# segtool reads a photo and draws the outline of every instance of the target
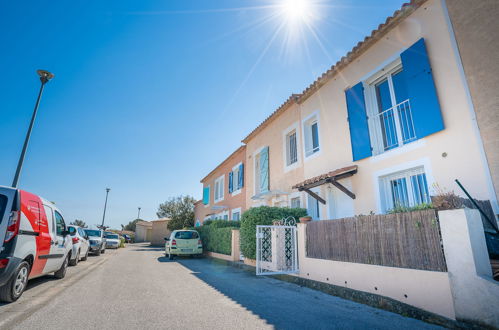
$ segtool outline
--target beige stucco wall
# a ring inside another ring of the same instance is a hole
[[[148,236],[148,230],[149,232],[150,233],[151,228],[151,224],[147,225],[143,223],[137,223],[135,231],[135,242],[149,242],[150,240],[150,234]]]
[[[151,240],[151,245],[157,246],[161,246],[164,245],[165,241],[164,242],[164,237],[168,237],[171,233],[171,232],[167,227],[169,220],[155,220],[157,221],[152,221]]]
[[[291,195],[284,195],[268,200],[254,200],[250,198],[255,195],[255,165],[254,158],[261,150],[265,146],[269,146],[269,176],[270,190],[278,190],[290,193],[292,192],[291,186],[303,179],[304,175],[302,141],[301,114],[298,104],[293,104],[275,120],[247,142],[246,151],[246,162],[248,170],[246,176],[248,181],[246,199],[246,204],[248,208],[253,206],[266,205],[272,206],[280,202],[287,202]],[[298,164],[293,168],[287,169],[285,165],[285,131],[293,126],[297,127],[297,134]],[[303,194],[295,194],[297,196],[302,196],[302,206],[303,204]]]
[[[489,189],[491,182],[487,180],[486,167],[480,152],[480,142],[474,130],[470,108],[467,103],[465,85],[460,73],[456,53],[452,45],[450,32],[442,3],[437,0],[430,0],[395,27],[353,62],[298,106],[294,105],[247,143],[248,180],[251,184],[247,196],[247,206],[256,205],[250,198],[254,193],[254,166],[252,158],[257,150],[267,144],[270,148],[270,189],[281,189],[291,191],[290,187],[303,180],[354,164],[358,165],[358,173],[350,179],[352,190],[357,197],[353,202],[354,214],[380,213],[382,209],[379,190],[379,176],[423,165],[433,195],[432,183],[436,183],[442,188],[463,195],[453,180],[458,179],[476,199],[491,200],[495,198]],[[377,156],[353,162],[344,90],[367,78],[398,57],[400,53],[420,39],[425,38],[445,127],[442,131]],[[297,121],[301,121],[316,112],[319,117],[319,128],[320,152],[309,159],[303,159],[302,125],[300,124],[299,152],[302,166],[291,172],[284,173],[283,156],[283,130]],[[321,219],[330,218],[329,205],[324,205],[321,210]],[[319,194],[327,200],[330,189],[337,189],[323,185]]]
[[[310,258],[306,258],[305,236],[306,224],[298,224],[298,244],[299,276],[305,278],[352,289],[389,297],[402,302],[451,319],[455,319],[454,307],[448,274],[444,272],[427,271],[344,262]]]
[[[482,0],[478,1],[460,0],[447,0],[446,4],[454,32],[474,107],[476,117],[495,189],[496,197],[499,190],[499,95],[497,91],[499,84],[499,43],[497,39],[499,28],[499,5],[497,0]]]

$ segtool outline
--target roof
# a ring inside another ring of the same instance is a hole
[[[351,63],[367,50],[371,46],[385,35],[401,21],[411,14],[428,0],[412,0],[408,3],[404,3],[399,10],[395,11],[393,15],[386,18],[385,22],[379,25],[377,29],[373,30],[370,35],[365,37],[363,41],[358,42],[356,46],[319,77],[300,94],[293,94],[276,110],[259,125],[246,137],[241,142],[246,143],[267,126],[281,114],[287,110],[292,104],[296,103],[301,104],[309,97],[329,81],[344,68]]]
[[[292,94],[283,104],[270,115],[259,125],[247,136],[241,142],[246,143],[253,137],[267,126],[275,119],[277,118],[277,116],[284,112],[293,104],[297,104],[297,101],[301,95],[299,94]]]
[[[243,150],[247,149],[246,148],[246,145],[242,145],[235,151],[224,160],[208,174],[200,181],[202,183],[210,176],[217,171],[217,170],[228,162],[236,155]]]
[[[160,219],[150,221],[153,222],[160,222],[169,221],[172,219],[168,218],[162,218]]]
[[[152,225],[152,223],[147,221],[139,221],[136,223],[136,227],[138,225],[142,226],[151,227]]]
[[[329,179],[340,179],[344,177],[351,176],[357,172],[358,167],[356,164],[351,166],[345,167],[338,169],[329,172],[306,180],[297,184],[292,187],[294,189],[298,189]]]

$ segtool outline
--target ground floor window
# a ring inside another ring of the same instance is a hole
[[[241,219],[241,208],[236,208],[238,209],[234,209],[230,212],[232,213],[231,220],[238,221]]]
[[[383,198],[384,212],[396,208],[410,207],[431,202],[426,175],[423,167],[419,167],[388,175],[380,178],[381,193]]]
[[[320,208],[319,201],[310,195],[307,195],[307,212],[310,217],[312,217],[313,220],[319,220],[320,218]],[[314,192],[317,193],[319,192]]]
[[[293,208],[299,208],[301,207],[300,202],[300,197],[293,197],[295,198],[291,198],[290,203],[290,207]]]

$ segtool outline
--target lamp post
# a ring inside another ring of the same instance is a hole
[[[138,207],[138,214],[137,219],[140,219],[140,215],[141,207]]]
[[[104,223],[106,212],[108,196],[109,191],[111,190],[110,188],[106,188],[106,195],[104,208],[102,222],[101,227],[103,231],[104,229]]]
[[[18,163],[16,171],[12,185],[12,187],[17,188],[18,183],[27,148],[32,130],[41,98],[45,84],[55,76],[53,74],[45,70],[37,70],[37,73],[40,77],[41,84],[37,100],[34,109],[30,124],[28,130],[24,143],[23,147]]]

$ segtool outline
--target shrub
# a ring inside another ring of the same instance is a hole
[[[217,228],[209,225],[207,226],[204,225],[196,229],[199,233],[201,237],[203,244],[203,248],[207,251],[219,253],[227,255],[231,255],[232,228],[230,227]]]
[[[307,215],[306,209],[300,208],[286,208],[262,206],[260,207],[251,208],[243,213],[241,221],[240,238],[240,245],[241,251],[245,257],[252,259],[256,259],[256,225],[272,225],[273,221],[282,219],[291,216],[295,218],[297,222],[299,222],[299,218]]]
[[[222,228],[226,227],[239,228],[240,226],[240,221],[224,220],[207,220],[203,222],[203,226],[211,226],[217,228]]]
[[[124,237],[120,237],[120,243],[119,248],[124,248],[125,246],[125,239]]]
[[[416,211],[435,208],[432,203],[422,203],[411,207],[407,206],[397,206],[392,209],[387,211],[388,214],[400,213]]]

